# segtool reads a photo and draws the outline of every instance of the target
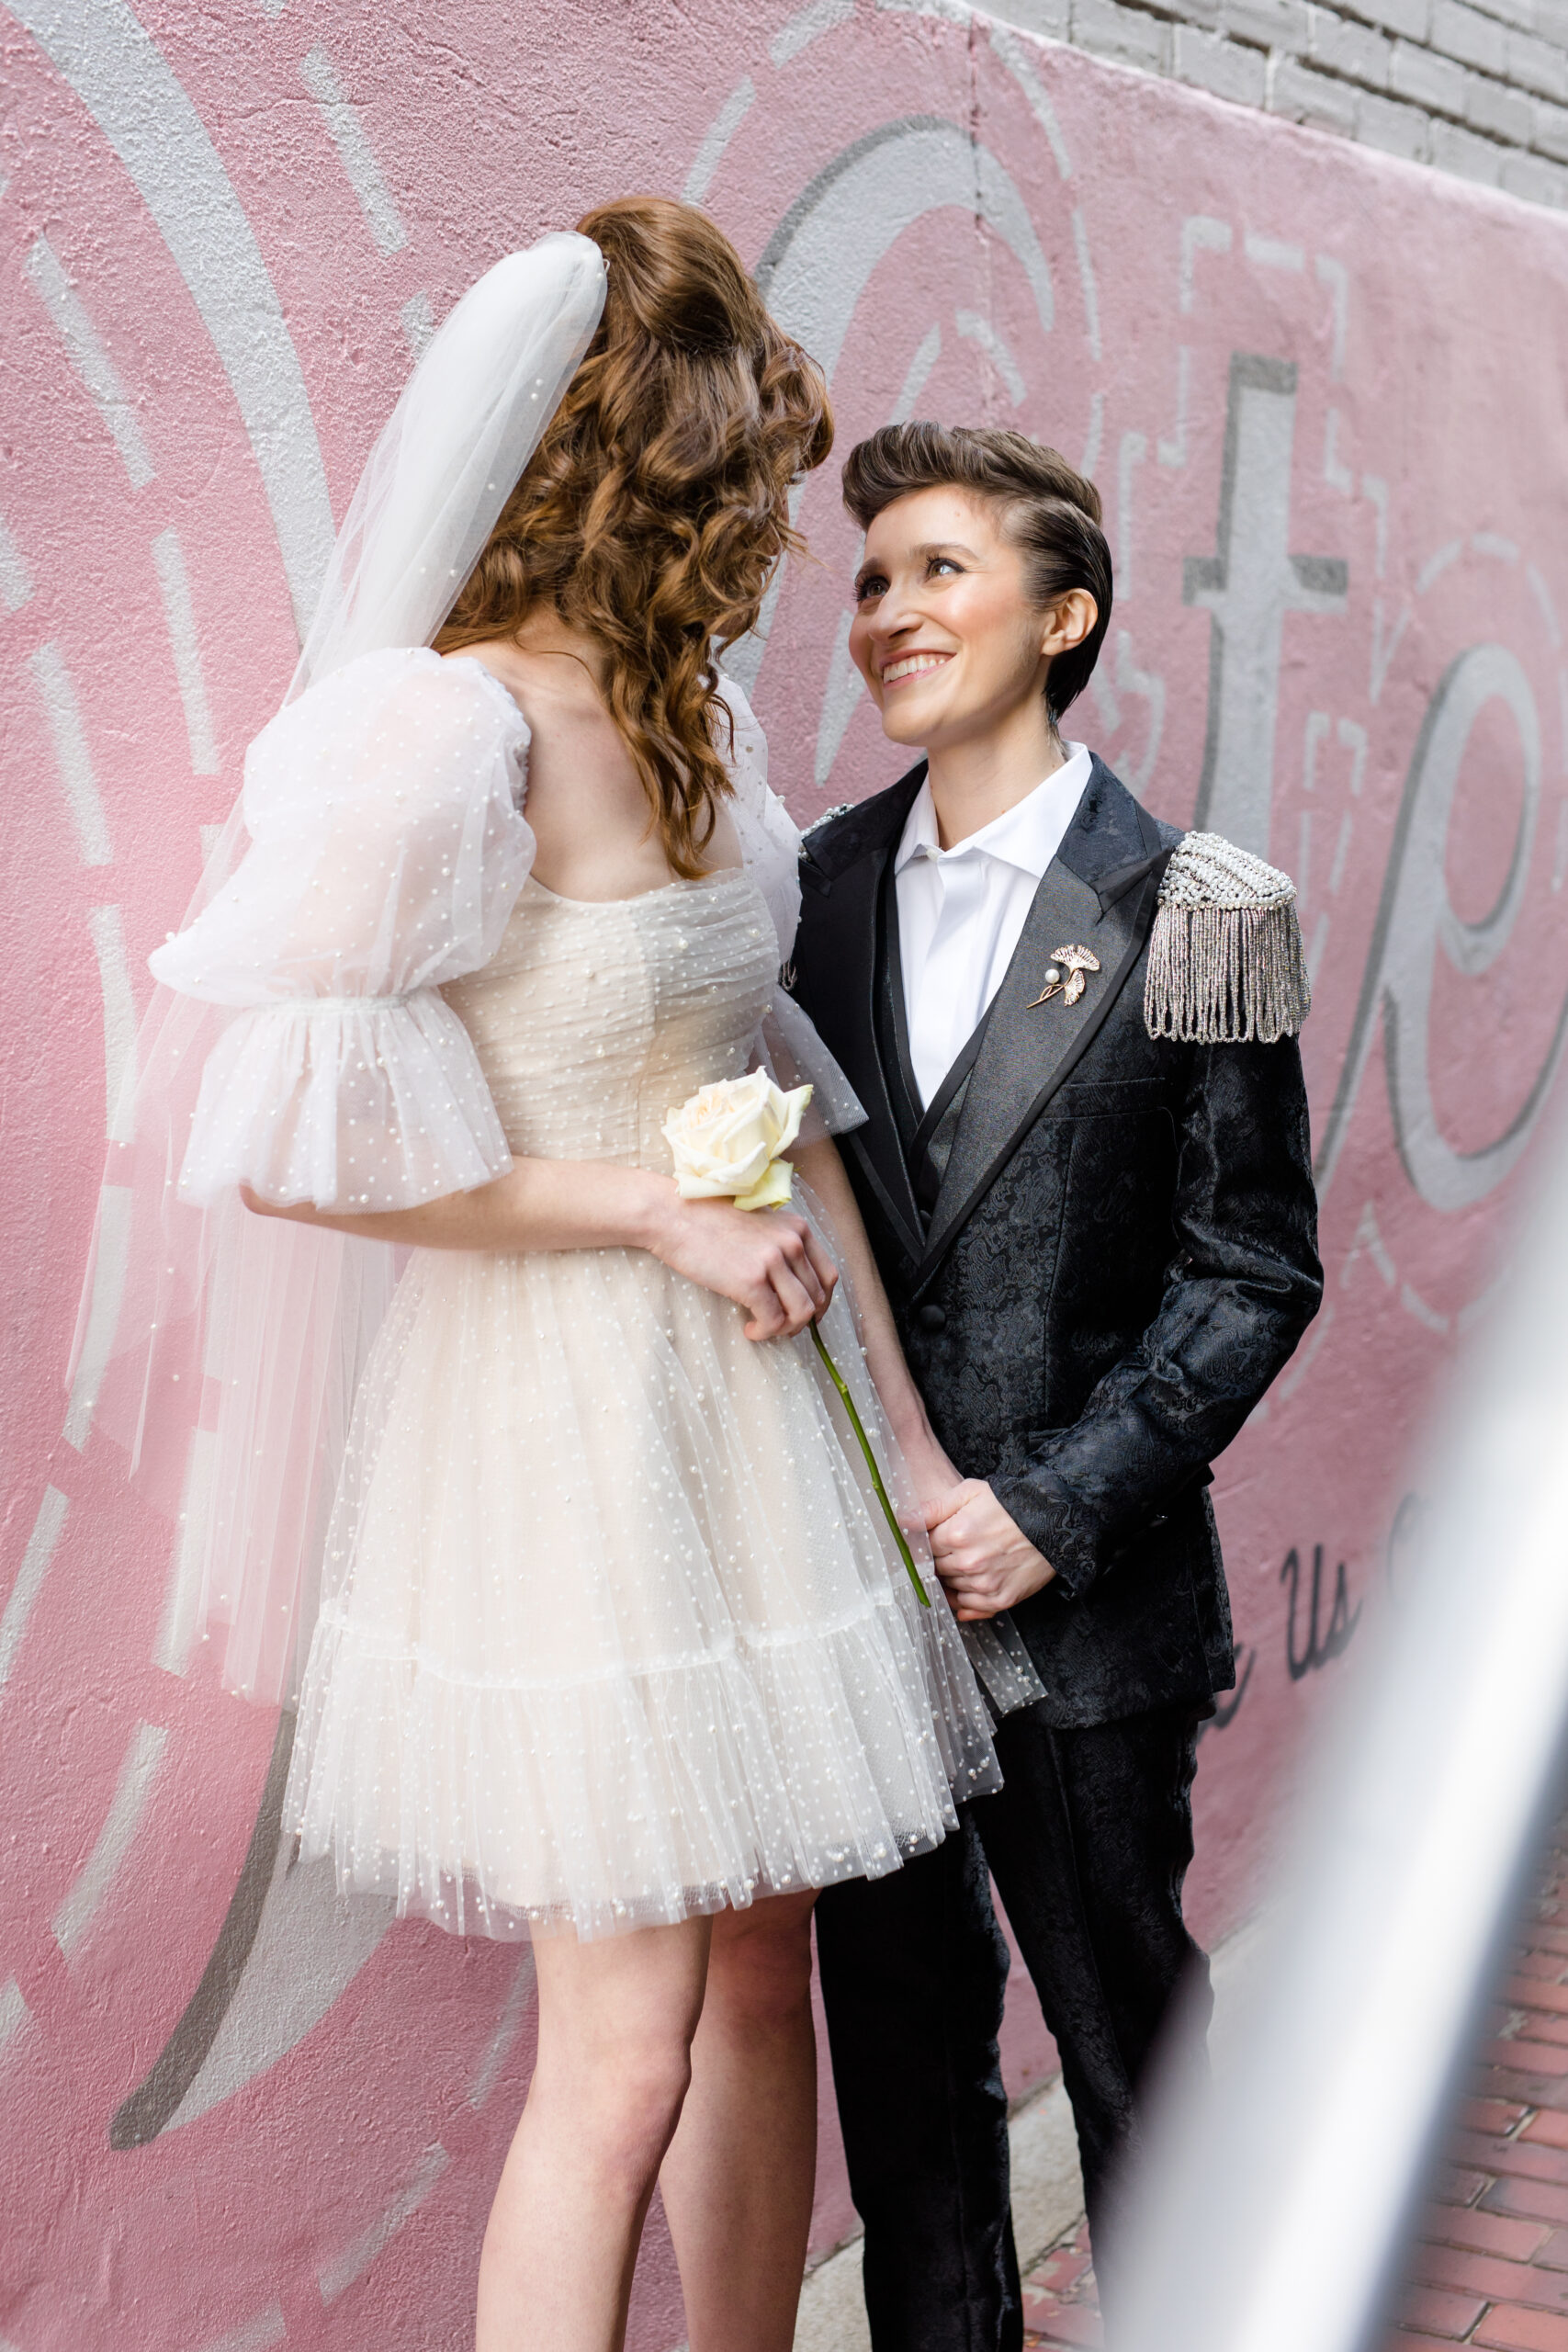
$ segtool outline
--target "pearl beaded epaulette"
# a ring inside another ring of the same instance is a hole
[[[1299,1031],[1311,1007],[1311,990],[1295,907],[1295,888],[1288,876],[1216,833],[1190,832],[1177,847],[1165,869],[1149,947],[1144,1001],[1148,1035],[1202,1044],[1278,1040]]]

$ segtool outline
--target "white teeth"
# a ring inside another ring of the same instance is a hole
[[[944,654],[908,656],[886,666],[880,674],[885,684],[907,676],[932,671],[942,666],[949,657]]]

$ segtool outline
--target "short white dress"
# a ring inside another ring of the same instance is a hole
[[[955,1826],[955,1803],[999,1785],[987,1709],[919,1538],[931,1608],[918,1605],[842,1408],[808,1339],[748,1342],[740,1309],[633,1248],[501,1254],[413,1250],[360,1382],[328,1536],[321,1602],[304,1676],[285,1819],[307,1855],[333,1854],[344,1887],[395,1890],[400,1908],[491,1937],[560,1928],[589,1938],[895,1868]],[[773,1057],[784,1080],[810,1074],[834,1125],[859,1116],[845,1080],[775,982],[798,920],[797,833],[764,782],[761,730],[734,692],[736,804],[745,866],[608,904],[564,900],[534,880],[523,804],[527,728],[513,700],[478,662],[400,650],[351,662],[281,714],[246,780],[252,849],[230,888],[153,961],[160,978],[193,992],[251,1001],[209,1060],[183,1180],[198,1199],[242,1180],[274,1200],[381,1208],[486,1182],[519,1155],[671,1169],[663,1120],[695,1090]],[[866,1373],[843,1283],[822,1332],[852,1390],[896,1498],[913,1499]]]

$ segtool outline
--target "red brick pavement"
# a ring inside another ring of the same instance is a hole
[[[1568,2352],[1568,1836],[1561,1824],[1543,1886],[1520,1930],[1511,1971],[1476,2064],[1471,2091],[1450,2130],[1445,2159],[1405,2267],[1406,2286],[1385,2352],[1451,2352],[1459,2343],[1494,2352]],[[1072,2238],[1053,2250],[1024,2282],[1024,2344],[1039,2352],[1075,2352],[1102,2344],[1087,2231],[1080,2225]]]
[[[1050,2252],[1023,2282],[1024,2344],[1028,2347],[1089,2347],[1096,2352],[1102,2341],[1094,2275],[1090,2265],[1087,2224],[1080,2223],[1074,2236]]]

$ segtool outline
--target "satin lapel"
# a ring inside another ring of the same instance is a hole
[[[875,1035],[874,1012],[879,904],[883,876],[902,829],[903,820],[923,776],[923,767],[909,779],[888,839],[870,849],[831,879],[831,934],[835,944],[836,981],[845,993],[830,1042],[867,1115],[867,1124],[843,1136],[840,1147],[853,1152],[911,1261],[919,1261],[924,1250],[920,1219],[898,1135]]]
[[[1073,866],[1096,872],[1098,860],[1071,834],[1039,885],[1019,944],[993,1005],[934,1210],[917,1282],[923,1283],[934,1270],[958,1229],[1096,1035],[1138,958],[1154,915],[1159,877],[1154,871],[1102,910],[1099,888]],[[1071,944],[1082,944],[1098,957],[1101,969],[1089,973],[1083,997],[1070,1008],[1060,996],[1037,1005],[1054,953]],[[1140,846],[1134,806],[1117,785],[1134,823],[1131,846]]]

